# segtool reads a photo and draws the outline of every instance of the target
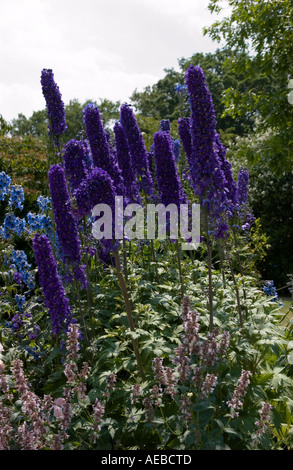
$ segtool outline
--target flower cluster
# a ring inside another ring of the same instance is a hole
[[[0,228],[0,236],[5,239],[10,239],[15,235],[19,237],[20,237],[25,233],[26,229],[26,223],[25,219],[22,219],[16,216],[12,213],[7,213],[3,222],[3,224]]]
[[[163,131],[159,131],[154,134],[154,153],[156,165],[156,174],[160,195],[160,201],[166,206],[173,203],[178,207],[182,204],[187,202],[187,199],[182,187],[177,168],[172,145],[172,140],[168,132]]]
[[[84,140],[79,141],[72,138],[64,147],[63,156],[64,163],[65,173],[68,179],[71,191],[75,190],[86,176],[88,169],[88,164],[87,160],[88,156],[88,148]]]
[[[200,399],[206,398],[213,393],[217,383],[218,378],[213,372],[209,372],[210,368],[214,368],[217,362],[223,361],[226,356],[230,341],[230,336],[228,332],[224,332],[219,340],[220,331],[217,329],[209,333],[206,340],[202,340],[199,335],[199,314],[190,308],[190,301],[188,297],[184,297],[182,301],[182,316],[184,331],[181,343],[174,351],[175,355],[173,359],[174,368],[163,366],[163,358],[159,357],[154,358],[152,366],[154,378],[159,388],[165,393],[173,398],[177,396],[181,393],[182,386],[188,386],[189,383],[197,392]],[[185,421],[189,421],[192,404],[187,396],[181,395],[181,414]],[[149,404],[155,404],[153,400]]]
[[[38,214],[34,213],[30,212],[28,212],[26,216],[27,226],[28,233],[33,233],[37,231],[40,232],[44,232],[47,236],[51,238],[53,233],[53,226],[51,217],[45,214]]]
[[[248,386],[250,382],[250,378],[252,374],[250,371],[242,370],[242,372],[234,391],[233,395],[231,399],[232,400],[227,401],[227,404],[230,408],[231,415],[233,418],[239,415],[238,409],[239,410],[243,407],[243,403],[242,399],[246,396]]]
[[[75,217],[80,218],[90,215],[93,208],[98,204],[107,204],[111,209],[113,214],[115,207],[115,195],[116,195],[112,180],[108,173],[100,168],[94,168],[87,176],[73,193],[71,201],[71,206]],[[119,245],[119,241],[114,239],[113,234],[115,230],[115,218],[112,216],[112,238],[108,239],[104,238],[101,240],[103,247],[106,251],[114,249]]]
[[[143,138],[132,109],[128,104],[124,103],[120,109],[120,122],[124,130],[129,146],[131,156],[132,166],[138,181],[139,189],[145,192],[148,196],[152,196],[154,193],[154,185],[150,171],[148,161],[148,155]]]
[[[13,276],[15,281],[19,284],[25,284],[29,290],[33,289],[35,285],[34,278],[34,273],[31,269],[32,266],[28,262],[26,253],[22,250],[18,250],[12,249],[13,250],[6,249],[4,255],[4,264],[9,267],[9,273]]]
[[[11,178],[3,171],[1,171],[0,174],[0,201],[4,201],[6,197],[9,193],[11,181]]]
[[[245,168],[240,168],[239,171],[238,175],[237,194],[237,201],[240,206],[242,206],[246,205],[247,201],[248,193],[249,171]]]
[[[263,292],[269,297],[271,297],[271,300],[275,302],[278,300],[278,295],[276,289],[275,285],[274,287],[274,282],[273,280],[269,280],[267,281],[266,281],[263,287]]]
[[[141,201],[136,178],[133,170],[128,142],[125,133],[124,129],[120,122],[116,122],[114,126],[115,144],[116,150],[116,154],[119,166],[121,170],[125,188],[125,194],[127,198],[130,203],[140,203]]]
[[[24,191],[21,185],[12,185],[10,191],[10,195],[9,199],[8,204],[10,208],[16,208],[21,210],[23,209],[24,195]]]
[[[210,216],[214,229],[213,233],[215,238],[224,238],[227,234],[229,226],[222,219],[226,207],[227,201],[226,191],[227,181],[219,157],[219,150],[216,140],[216,123],[215,112],[212,98],[210,92],[206,83],[204,73],[200,67],[191,65],[186,72],[186,84],[188,89],[191,113],[190,120],[191,152],[189,160],[190,173],[193,187],[195,194],[199,197],[201,206],[207,210]]]
[[[33,240],[33,248],[38,269],[39,281],[42,288],[45,300],[45,304],[48,309],[51,316],[52,328],[52,332],[56,335],[64,329],[66,330],[69,324],[73,322],[72,314],[68,299],[58,272],[57,267],[48,238],[44,235],[41,235],[36,233]]]
[[[111,150],[107,135],[102,123],[99,108],[95,105],[89,102],[83,110],[83,116],[87,135],[91,151],[94,166],[102,169],[110,175],[113,180],[115,188],[117,194],[123,196],[125,192],[124,184],[122,175],[114,154]]]
[[[268,403],[263,403],[262,406],[260,413],[260,419],[256,421],[256,430],[257,438],[260,438],[266,431],[266,429],[270,422],[270,415],[272,408],[272,406]]]
[[[58,243],[60,247],[63,259],[69,271],[68,275],[70,281],[70,269],[73,269],[74,276],[85,287],[87,283],[84,273],[84,266],[80,266],[82,255],[81,243],[77,223],[70,206],[70,198],[66,182],[64,171],[60,164],[50,166],[49,175],[49,184],[56,228],[57,236],[58,234]]]
[[[55,81],[53,71],[50,69],[43,69],[41,73],[41,83],[43,95],[45,99],[48,113],[49,123],[49,127],[48,125],[49,132],[54,138],[58,138],[67,128],[65,116],[65,109],[61,94],[58,86]]]

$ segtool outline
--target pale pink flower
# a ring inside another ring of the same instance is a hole
[[[62,408],[59,406],[53,405],[54,415],[56,418],[61,419],[64,417]]]
[[[5,365],[3,361],[1,359],[0,362],[0,374],[4,372],[5,368]]]
[[[63,407],[65,405],[66,401],[64,398],[60,397],[54,400],[54,405],[55,405],[59,407]]]

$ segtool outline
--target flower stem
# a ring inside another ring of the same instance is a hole
[[[132,313],[131,303],[128,294],[127,289],[123,275],[121,269],[120,257],[117,251],[114,251],[114,256],[117,275],[120,286],[124,299],[126,310],[129,326],[130,330],[133,332],[135,331]],[[145,376],[139,351],[137,341],[138,340],[134,339],[132,341],[135,355],[138,367],[143,381],[145,380]]]
[[[178,268],[180,284],[181,294],[181,300],[183,299],[184,295],[184,289],[182,275],[181,263],[180,254],[179,248],[178,239],[176,239],[176,250],[177,256]]]
[[[211,242],[209,233],[208,212],[206,207],[204,211],[206,227],[207,249],[207,259],[208,271],[209,289],[208,293],[209,301],[209,307],[210,319],[209,330],[212,331],[213,329],[213,298],[212,277],[212,273],[211,252]]]

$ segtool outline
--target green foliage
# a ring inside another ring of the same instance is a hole
[[[12,177],[13,184],[17,184],[22,185],[27,195],[34,197],[37,195],[47,191],[47,173],[48,169],[47,154],[47,149],[45,145],[41,140],[30,135],[19,137],[0,137],[0,171],[4,171]]]
[[[245,85],[244,89],[239,85],[228,87],[224,95],[225,113],[230,115],[243,117],[249,115],[257,118],[255,131],[262,137],[267,130],[266,151],[269,165],[274,172],[290,171],[292,167],[292,141],[291,132],[293,121],[293,109],[288,100],[288,84],[290,77],[293,42],[292,29],[293,22],[292,5],[291,0],[273,0],[269,2],[261,2],[257,0],[245,1],[237,1],[230,0],[229,4],[231,11],[229,16],[205,29],[205,33],[210,35],[212,39],[217,41],[224,39],[226,48],[232,52],[225,62],[226,74],[242,74]],[[209,6],[211,11],[217,13],[222,9],[220,0],[211,0]]]

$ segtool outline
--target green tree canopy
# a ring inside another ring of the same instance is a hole
[[[268,136],[266,143],[265,154],[273,169],[278,173],[292,169],[293,141],[292,137],[293,121],[293,107],[288,101],[288,86],[289,80],[293,75],[292,67],[293,47],[293,0],[272,0],[268,1],[250,0],[229,0],[230,15],[205,29],[205,34],[209,34],[212,39],[216,41],[225,40],[225,48],[231,51],[224,64],[225,68],[225,73],[235,75],[241,74],[246,85],[246,90],[236,84],[227,87],[224,96],[225,113],[233,117],[239,117],[255,116],[255,130],[263,136],[266,131]],[[223,8],[223,2],[219,0],[210,0],[209,6],[210,12],[217,13]]]

